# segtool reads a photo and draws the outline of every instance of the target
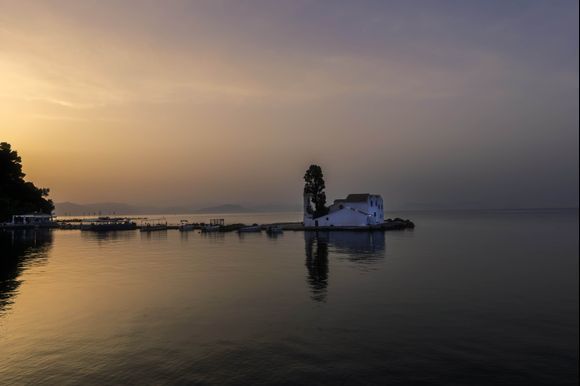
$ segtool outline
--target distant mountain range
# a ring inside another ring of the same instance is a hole
[[[240,205],[232,204],[225,204],[222,205],[204,208],[193,211],[196,213],[237,213],[252,212],[256,212],[257,210],[244,207]]]
[[[69,215],[73,216],[88,215],[109,215],[113,214],[122,215],[151,214],[205,213],[240,213],[263,212],[278,212],[298,211],[300,208],[289,205],[281,204],[264,205],[257,207],[247,207],[236,204],[225,204],[211,207],[197,208],[190,206],[154,207],[156,206],[139,206],[123,203],[107,202],[99,203],[81,204],[69,202],[62,202],[60,203],[55,203],[55,211],[57,216]]]
[[[134,206],[128,204],[109,202],[84,204],[80,204],[69,202],[63,202],[61,203],[55,203],[55,211],[56,215],[89,215],[102,213],[103,214],[139,214],[146,208]]]

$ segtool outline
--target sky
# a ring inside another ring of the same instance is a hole
[[[321,0],[271,1],[26,1],[0,0],[0,141],[10,142],[23,158],[24,172],[36,185],[50,188],[54,202],[120,202],[151,205],[285,204],[301,206],[304,170],[313,162],[323,167],[329,200],[357,192],[381,193],[389,209],[578,207],[579,75],[577,0],[472,1],[325,1]]]

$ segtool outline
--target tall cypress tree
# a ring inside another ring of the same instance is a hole
[[[309,167],[304,176],[305,184],[303,193],[311,195],[311,201],[314,206],[314,216],[317,217],[322,216],[328,213],[328,209],[326,206],[326,195],[324,191],[325,187],[325,184],[321,167],[313,164]]]

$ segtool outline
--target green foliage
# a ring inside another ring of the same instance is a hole
[[[37,188],[32,182],[28,182],[24,180],[25,175],[22,171],[21,157],[18,156],[17,152],[11,149],[11,145],[3,141],[0,145],[0,221],[6,221],[10,219],[12,215],[19,214],[34,213],[36,212],[49,214],[55,209],[52,200],[46,198],[49,193],[49,189],[43,188]]]
[[[314,217],[319,217],[328,213],[328,209],[326,206],[326,195],[324,191],[325,187],[325,184],[321,167],[317,165],[310,165],[304,176],[305,184],[303,193],[311,195],[311,201],[314,206]]]

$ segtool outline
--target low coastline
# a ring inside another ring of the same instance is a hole
[[[370,231],[383,231],[413,229],[416,225],[409,219],[394,218],[385,220],[383,224],[358,227],[346,226],[330,226],[306,227],[303,222],[277,222],[262,224],[258,224],[262,230],[266,230],[268,227],[277,226],[286,231],[359,231],[363,232]],[[0,223],[0,230],[42,229],[50,229],[77,230],[81,229],[81,219],[70,219],[68,220],[57,220],[50,224],[38,225],[28,225],[4,223]],[[221,226],[218,231],[221,232],[228,232],[237,231],[242,228],[249,226],[248,224],[240,223],[234,223]],[[191,230],[201,230],[206,223],[194,223]],[[178,230],[180,226],[179,224],[167,224],[167,230]],[[141,229],[142,225],[137,225],[135,229]],[[132,221],[137,218],[131,218]]]

